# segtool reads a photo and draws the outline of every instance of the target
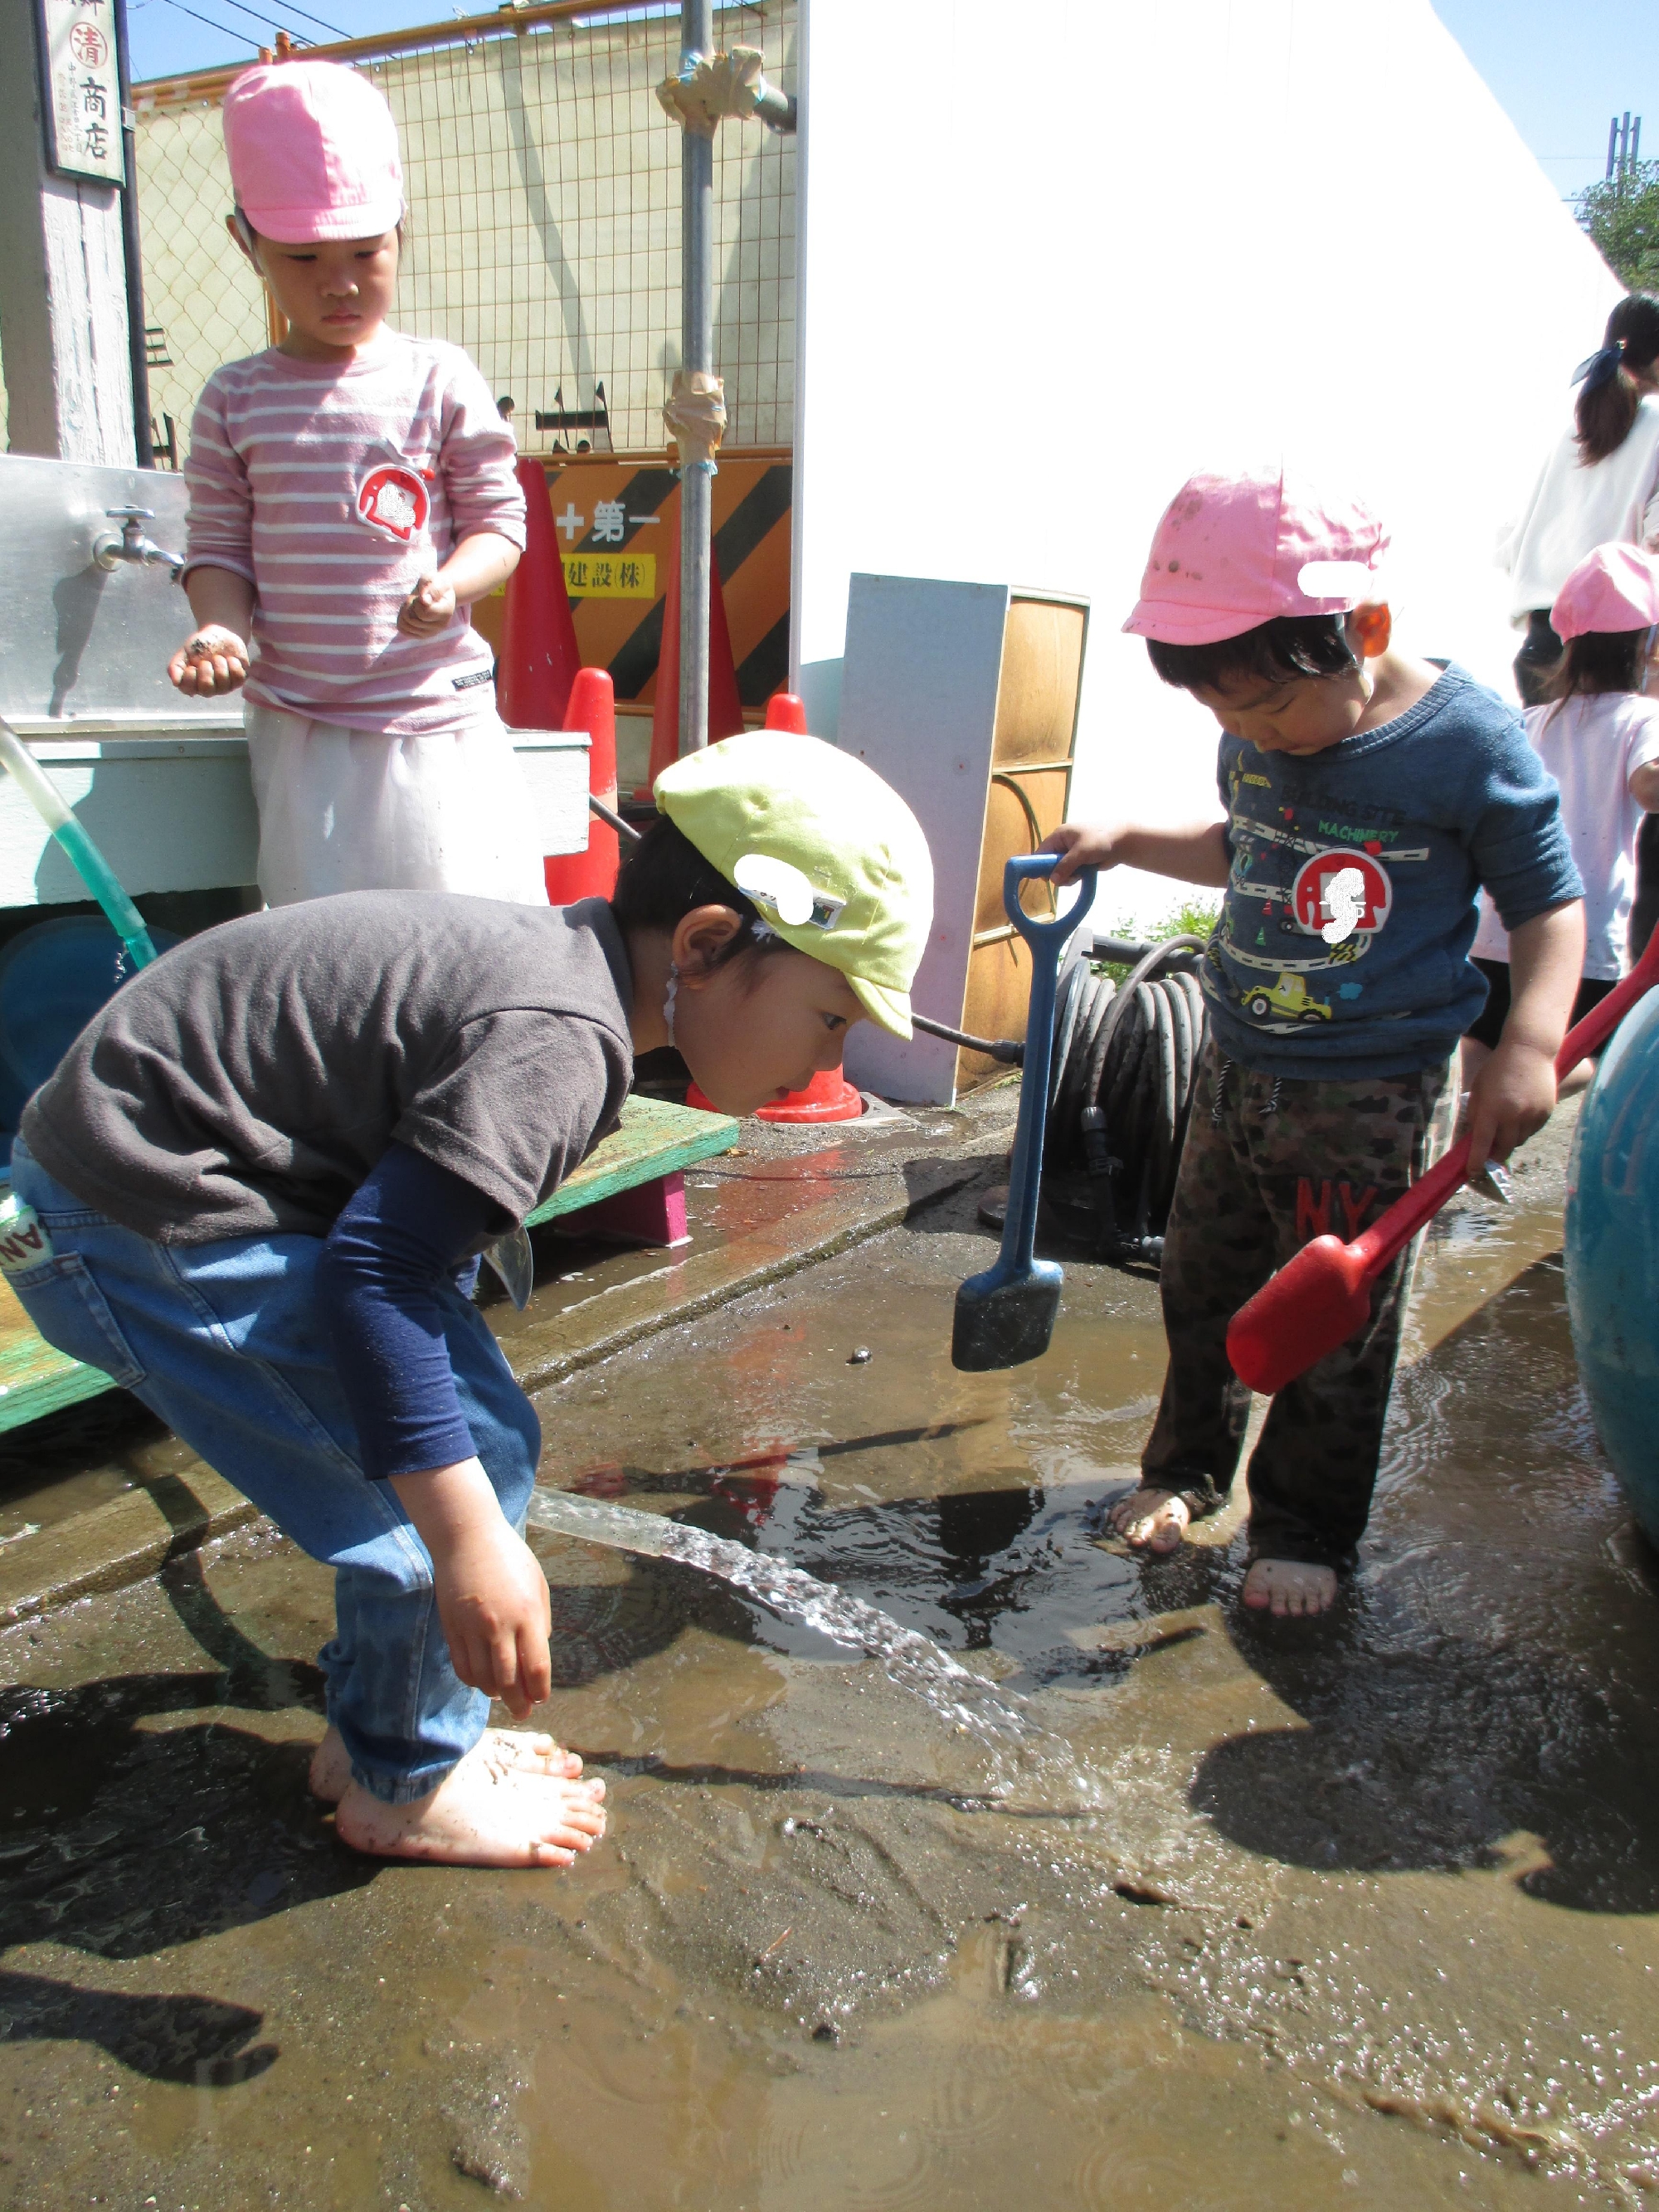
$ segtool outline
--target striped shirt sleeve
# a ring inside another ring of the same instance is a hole
[[[517,449],[511,432],[501,418],[487,386],[471,362],[461,356],[456,362],[444,397],[440,461],[451,514],[454,544],[484,531],[499,535],[522,550],[526,542],[525,497],[514,471]]]
[[[222,567],[258,587],[252,550],[252,494],[246,466],[232,444],[227,426],[224,386],[216,373],[204,388],[192,419],[190,450],[184,468],[189,495],[186,562],[179,580],[186,581],[193,568],[203,566]]]

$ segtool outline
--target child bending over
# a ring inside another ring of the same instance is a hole
[[[1171,1552],[1191,1522],[1224,1503],[1237,1468],[1251,1394],[1232,1374],[1224,1342],[1230,1316],[1312,1235],[1352,1237],[1412,1183],[1449,1142],[1456,1104],[1449,1060],[1483,994],[1468,957],[1480,888],[1488,887],[1510,931],[1514,997],[1501,1036],[1469,1099],[1472,1173],[1507,1153],[1546,1121],[1556,1098],[1553,1064],[1577,985],[1584,935],[1580,892],[1553,783],[1527,742],[1516,714],[1453,665],[1411,659],[1391,648],[1391,615],[1372,577],[1387,534],[1358,503],[1323,501],[1267,473],[1190,479],[1161,520],[1128,630],[1144,636],[1160,678],[1190,691],[1221,725],[1218,784],[1227,818],[1182,830],[1063,825],[1047,842],[1063,883],[1083,867],[1127,865],[1225,890],[1222,915],[1201,968],[1211,1027],[1166,1232],[1161,1283],[1170,1365],[1139,1488],[1114,1508],[1111,1524],[1137,1548]],[[1376,1282],[1366,1328],[1276,1396],[1251,1462],[1248,1605],[1284,1615],[1328,1608],[1366,1526],[1411,1267],[1407,1253]]]
[[[604,1832],[603,1788],[547,1739],[486,1729],[492,1696],[522,1719],[550,1691],[548,1587],[521,1534],[541,1446],[538,1419],[470,1296],[480,1252],[531,1212],[617,1121],[636,1052],[676,1042],[701,1086],[722,1110],[744,1114],[841,1062],[846,1030],[866,1014],[908,1036],[909,986],[932,921],[932,864],[915,817],[872,770],[816,739],[766,732],[708,748],[658,778],[659,819],[623,870],[613,900],[538,908],[439,893],[364,891],[265,911],[192,938],[140,973],[98,1013],[27,1109],[13,1158],[14,1189],[44,1243],[10,1285],[45,1338],[131,1390],[308,1553],[336,1569],[337,1633],[322,1653],[329,1726],[311,1772],[344,1841],[366,1853],[497,1865],[564,1865]]]

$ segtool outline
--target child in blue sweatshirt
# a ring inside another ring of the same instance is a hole
[[[1145,636],[1162,680],[1190,690],[1222,726],[1218,782],[1226,818],[1178,830],[1065,824],[1048,839],[1063,883],[1082,868],[1128,865],[1226,890],[1200,975],[1212,1025],[1166,1234],[1160,1284],[1170,1362],[1139,1488],[1113,1508],[1112,1526],[1138,1549],[1173,1552],[1190,1522],[1224,1502],[1237,1462],[1250,1402],[1224,1352],[1229,1318],[1309,1237],[1328,1231],[1351,1239],[1416,1180],[1449,1141],[1457,1104],[1451,1058],[1487,990],[1468,955],[1484,886],[1510,932],[1512,995],[1501,1036],[1468,1096],[1472,1173],[1507,1155],[1545,1121],[1556,1102],[1553,1066],[1577,987],[1584,940],[1582,896],[1553,781],[1528,744],[1518,714],[1455,666],[1413,659],[1392,650],[1390,615],[1374,576],[1388,537],[1363,506],[1314,496],[1276,472],[1191,478],[1164,514],[1127,630]],[[1243,1601],[1277,1614],[1319,1614],[1332,1603],[1367,1522],[1413,1260],[1408,1251],[1377,1281],[1366,1329],[1276,1396],[1249,1467],[1250,1556]]]

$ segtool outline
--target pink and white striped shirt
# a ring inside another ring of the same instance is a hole
[[[514,471],[515,446],[477,369],[459,347],[384,331],[346,367],[295,360],[274,349],[220,368],[209,380],[196,410],[185,472],[190,491],[187,567],[219,566],[246,579],[257,592],[246,696],[251,702],[348,727],[401,736],[464,727],[495,712],[490,650],[462,605],[438,636],[420,640],[398,634],[396,618],[409,593],[469,535],[488,529],[524,547],[526,507]]]

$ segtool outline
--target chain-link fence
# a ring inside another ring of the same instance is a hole
[[[386,93],[399,123],[410,214],[394,322],[464,345],[498,394],[513,397],[519,442],[526,451],[659,451],[665,440],[659,409],[679,359],[680,130],[663,114],[653,88],[678,66],[679,15],[634,10],[512,28],[466,40],[434,25],[429,45],[379,58],[354,45],[351,57]],[[151,399],[164,465],[185,451],[192,404],[213,369],[269,342],[264,290],[224,231],[231,196],[218,109],[228,73],[155,82],[134,88]],[[717,368],[726,380],[732,447],[788,446],[793,440],[795,204],[793,142],[752,124],[726,123],[715,140]],[[795,0],[754,0],[716,11],[717,43],[759,47],[769,81],[794,89]]]

